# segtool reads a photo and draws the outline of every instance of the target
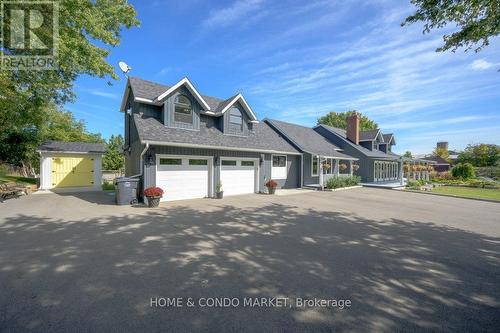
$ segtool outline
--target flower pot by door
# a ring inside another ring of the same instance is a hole
[[[216,192],[216,198],[218,199],[222,199],[223,197],[223,191],[219,192]]]
[[[161,197],[148,197],[148,206],[151,208],[158,207],[160,202]]]
[[[268,193],[271,194],[275,194],[276,188],[274,187],[268,187]]]

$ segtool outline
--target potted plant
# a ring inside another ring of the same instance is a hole
[[[223,193],[222,186],[221,182],[218,182],[216,185],[215,191],[216,193],[216,198],[218,199],[222,199],[223,197]]]
[[[160,199],[161,199],[164,193],[162,189],[158,187],[149,187],[144,190],[144,194],[146,197],[148,202],[148,206],[151,208],[160,206],[159,205]]]
[[[325,162],[325,163],[322,164],[324,170],[328,171],[329,169],[330,171],[331,166],[330,164]]]
[[[339,169],[342,171],[346,170],[347,169],[347,165],[344,163],[340,163],[339,165]]]
[[[359,165],[357,164],[353,164],[352,167],[353,167],[353,171],[357,171],[359,169]]]
[[[270,194],[275,194],[276,187],[278,186],[277,182],[272,179],[271,179],[264,185],[267,187],[269,195]]]

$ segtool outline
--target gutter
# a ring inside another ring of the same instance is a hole
[[[144,155],[149,148],[149,143],[146,143],[144,150],[141,152],[140,157],[140,173],[129,177],[130,178],[135,178],[140,177],[143,175],[144,167],[144,163],[143,159]]]
[[[197,144],[193,144],[172,142],[156,141],[146,140],[142,140],[141,143],[147,145],[170,146],[184,147],[191,148],[201,148],[219,150],[224,150],[243,151],[261,153],[281,154],[294,155],[301,155],[301,153],[295,152],[289,152],[281,151],[269,150],[254,148],[240,148],[236,147],[216,146]]]

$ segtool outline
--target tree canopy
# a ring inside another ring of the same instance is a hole
[[[410,158],[410,159],[414,157],[413,156],[411,152],[412,151],[406,151],[403,156],[403,157]]]
[[[0,140],[4,139],[5,129],[17,130],[40,124],[43,120],[44,114],[40,111],[50,103],[62,104],[74,99],[73,84],[78,75],[83,74],[111,79],[117,79],[113,66],[107,62],[111,47],[117,46],[120,41],[120,33],[122,28],[130,28],[139,24],[135,10],[126,0],[108,0],[104,1],[59,1],[59,25],[58,52],[55,58],[56,67],[51,70],[18,70],[0,71],[0,130]],[[0,52],[12,54],[13,50],[3,48]]]
[[[433,156],[437,156],[442,158],[443,159],[447,161],[449,161],[449,151],[443,148],[439,148],[437,146],[433,152]]]
[[[464,47],[466,51],[473,48],[477,52],[489,44],[490,38],[499,35],[500,31],[500,3],[496,0],[411,0],[411,3],[418,7],[416,11],[413,15],[408,16],[401,25],[413,24],[420,21],[424,22],[424,28],[423,33],[428,33],[432,30],[442,28],[451,23],[455,24],[459,30],[455,32],[443,36],[444,44],[435,51],[442,52],[448,50],[455,51],[459,48]]]
[[[112,134],[107,143],[105,155],[103,157],[103,162],[102,160],[104,170],[120,170],[124,168],[124,156],[122,150],[124,144],[124,140],[123,136],[119,135],[115,136]]]
[[[347,129],[347,117],[353,114],[355,110],[350,111],[342,112],[331,112],[319,118],[317,121],[318,124],[322,124],[342,129]],[[360,130],[367,130],[374,129],[378,128],[378,124],[371,120],[367,117],[361,114],[360,117]]]
[[[136,10],[125,0],[86,1],[59,1],[59,26],[58,51],[55,57],[55,67],[49,70],[26,70],[22,69],[5,71],[0,71],[0,159],[17,165],[32,164],[36,166],[38,162],[34,148],[46,139],[70,141],[103,142],[101,135],[88,133],[83,122],[75,120],[71,113],[61,110],[60,106],[74,99],[73,84],[77,77],[82,74],[104,78],[110,81],[119,77],[114,73],[114,68],[107,60],[112,48],[119,44],[122,29],[139,25]],[[16,50],[5,45],[0,54],[15,54]]]
[[[493,144],[469,144],[465,149],[465,150],[458,155],[457,161],[461,163],[469,163],[476,167],[496,166],[500,160],[500,146]]]

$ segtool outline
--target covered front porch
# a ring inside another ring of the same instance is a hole
[[[360,167],[356,164],[357,158],[345,158],[322,156],[313,156],[312,163],[312,175],[317,176],[316,181],[305,182],[304,187],[320,189],[324,189],[328,180],[333,177],[346,177],[353,176],[354,172]]]

